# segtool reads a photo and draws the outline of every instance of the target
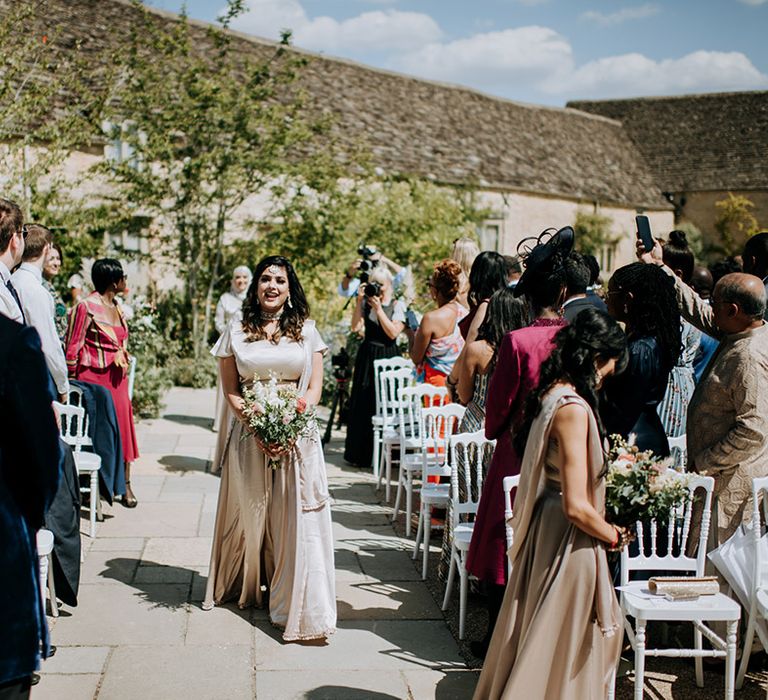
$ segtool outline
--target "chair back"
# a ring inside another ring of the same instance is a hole
[[[382,403],[382,396],[385,391],[382,380],[382,374],[386,371],[397,369],[412,369],[413,365],[409,359],[401,356],[394,356],[396,357],[378,359],[373,361],[374,375],[375,401],[375,415],[383,417],[385,416]]]
[[[422,439],[421,429],[422,425],[421,414],[424,407],[445,405],[449,400],[447,388],[424,383],[403,388],[400,392],[400,400],[397,413],[401,440],[407,438]]]
[[[129,400],[133,401],[132,400],[134,391],[135,375],[136,375],[137,359],[135,356],[131,356],[129,361],[128,382],[128,392]]]
[[[674,468],[681,472],[685,472],[687,463],[687,443],[686,434],[684,433],[677,437],[667,437],[671,456],[674,462]]]
[[[503,488],[505,511],[505,529],[507,549],[511,548],[513,541],[513,530],[511,524],[511,520],[513,516],[512,501],[511,494],[513,490],[516,490],[519,485],[520,475],[507,476],[503,478]]]
[[[72,385],[71,384],[68,396],[68,401],[70,405],[85,408],[85,400],[84,393],[80,387]],[[85,447],[92,447],[92,441],[89,434],[89,418],[86,410],[83,422],[84,424],[81,445]]]
[[[415,385],[415,378],[412,369],[404,367],[396,369],[383,370],[380,375],[380,396],[382,415],[385,420],[389,419],[396,424],[397,416],[402,400],[401,393],[404,388]]]
[[[754,601],[756,590],[768,588],[768,563],[763,555],[761,540],[763,533],[762,522],[768,522],[768,477],[757,477],[752,480],[752,524],[751,531],[755,551],[754,556],[753,590],[748,592]],[[760,509],[761,496],[762,496],[763,518],[761,518]]]
[[[483,466],[486,451],[493,451],[496,442],[486,438],[483,430],[471,433],[462,433],[450,436],[449,440],[450,450],[451,484],[451,496],[454,522],[458,523],[467,516],[476,514],[479,506],[483,483]],[[460,493],[459,482],[459,474],[460,470],[466,487],[464,493]]]
[[[449,438],[456,433],[466,409],[458,404],[453,403],[440,406],[432,406],[421,409],[421,428],[423,467],[422,478],[425,483],[430,476],[439,477],[449,477],[451,473],[449,462]]]
[[[60,417],[61,427],[61,436],[62,440],[72,447],[74,452],[80,452],[83,444],[86,415],[85,409],[79,406],[54,402],[54,405]]]
[[[629,581],[631,570],[654,570],[684,572],[693,572],[698,576],[703,576],[706,559],[708,534],[710,526],[714,479],[710,477],[688,474],[688,487],[691,497],[686,504],[673,510],[663,527],[659,528],[656,520],[638,521],[636,527],[638,553],[630,555],[628,546],[623,549],[621,555],[621,583],[626,586]],[[695,498],[702,504],[700,528],[697,545],[694,556],[688,556],[692,517]]]

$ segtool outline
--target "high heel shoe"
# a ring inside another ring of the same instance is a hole
[[[129,497],[127,494],[122,496],[121,501],[122,505],[127,508],[131,509],[136,507],[138,503],[137,499],[134,497]],[[130,487],[130,482],[129,480],[124,483],[126,483],[126,487]]]

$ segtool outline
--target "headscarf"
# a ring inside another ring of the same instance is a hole
[[[234,279],[235,277],[244,275],[248,277],[249,285],[252,278],[252,273],[249,267],[241,265],[234,268],[232,278],[232,282],[230,290],[231,294],[241,301],[244,301],[248,290],[248,284],[242,292],[237,289],[234,284]]]

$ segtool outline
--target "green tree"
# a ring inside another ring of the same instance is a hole
[[[742,195],[735,195],[729,192],[726,198],[715,203],[718,213],[714,226],[719,238],[719,242],[715,247],[725,255],[736,255],[740,253],[746,240],[759,231],[759,223],[752,213],[755,204],[747,197]]]
[[[135,214],[146,218],[159,248],[153,254],[164,256],[174,264],[184,288],[186,306],[185,323],[196,358],[205,346],[209,332],[216,285],[221,273],[225,236],[242,232],[242,212],[249,198],[288,188],[294,176],[312,183],[308,174],[319,160],[310,156],[310,145],[325,129],[325,121],[310,117],[302,95],[294,83],[306,59],[288,49],[288,33],[263,60],[240,50],[227,27],[243,9],[242,1],[230,0],[218,26],[202,29],[192,26],[183,13],[177,23],[158,18],[134,1],[134,8],[144,14],[141,22],[136,22],[120,64],[121,79],[108,112],[109,136],[124,143],[132,157],[109,160],[101,166],[116,187],[115,198],[127,202]]]
[[[580,210],[576,215],[573,226],[575,234],[575,245],[577,250],[586,255],[593,255],[599,259],[604,248],[618,242],[619,237],[611,233],[612,220],[608,217],[595,213],[589,213]]]

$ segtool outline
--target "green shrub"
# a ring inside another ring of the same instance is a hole
[[[172,360],[169,367],[173,385],[196,388],[207,388],[215,386],[217,379],[218,371],[215,357],[205,354],[199,360],[189,357],[177,357]]]

